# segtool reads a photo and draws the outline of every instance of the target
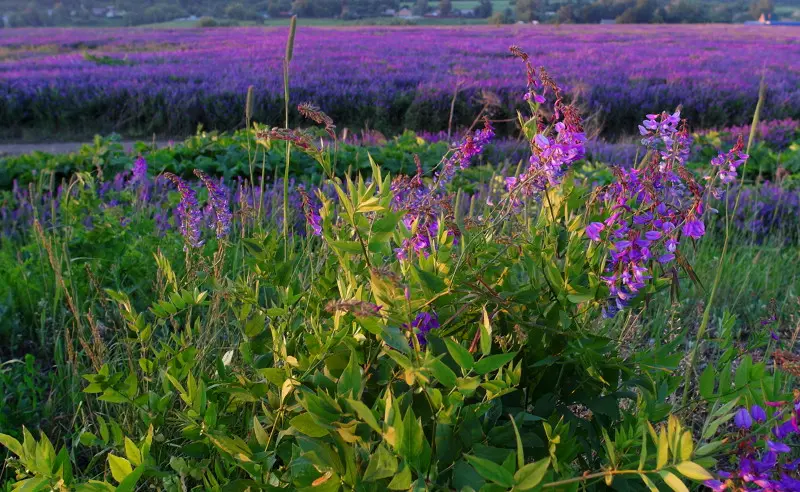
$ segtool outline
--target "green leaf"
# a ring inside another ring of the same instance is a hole
[[[389,484],[387,489],[394,490],[408,490],[411,485],[412,475],[409,466],[403,465],[399,473],[397,473]]]
[[[423,454],[425,453],[425,438],[423,429],[420,420],[416,418],[412,408],[409,407],[402,421],[401,425],[395,426],[396,434],[396,452],[409,464],[419,471],[429,464],[424,462]]]
[[[535,462],[528,464],[518,470],[513,477],[516,484],[515,489],[522,491],[533,489],[541,482],[550,464],[550,458],[546,458]]]
[[[448,351],[457,364],[466,371],[472,369],[474,362],[472,354],[460,344],[451,338],[446,338],[444,341]]]
[[[662,428],[658,438],[657,453],[657,464],[656,468],[661,469],[667,464],[669,457],[668,439],[666,431]]]
[[[433,359],[426,365],[436,379],[446,387],[451,388],[455,387],[457,383],[457,376],[452,370],[439,359]]]
[[[112,475],[115,480],[120,483],[129,475],[132,473],[133,469],[130,463],[127,459],[110,454],[108,454],[108,461]]]
[[[49,479],[46,477],[35,477],[15,483],[13,487],[15,492],[36,492],[43,491],[49,488]]]
[[[715,441],[701,446],[695,450],[695,456],[703,456],[710,455],[722,446],[725,442],[721,441]]]
[[[348,364],[339,379],[337,386],[337,392],[339,396],[347,397],[351,396],[355,398],[359,397],[361,389],[361,369],[358,364],[355,352],[351,352],[350,359]]]
[[[703,481],[713,479],[713,476],[701,466],[691,461],[684,461],[676,465],[676,469],[683,475],[688,478],[697,481]]]
[[[363,252],[362,248],[360,243],[356,241],[330,241],[330,243],[333,248],[342,252],[354,254],[362,254]]]
[[[658,488],[656,486],[653,482],[649,477],[643,473],[639,475],[642,480],[643,481],[650,492],[659,492]]]
[[[142,458],[141,453],[137,446],[126,436],[124,446],[127,459],[131,462],[132,465],[137,466],[142,465]]]
[[[498,369],[510,361],[516,356],[517,352],[509,352],[509,353],[493,355],[483,358],[474,364],[474,371],[481,375],[484,375]]]
[[[492,339],[492,328],[486,308],[485,304],[482,309],[483,313],[483,322],[479,329],[481,329],[480,344],[483,355],[486,356],[490,355],[491,351]],[[477,364],[476,367],[477,370]]]
[[[464,455],[467,460],[481,477],[504,487],[509,488],[513,486],[515,482],[515,477],[507,470],[501,466],[490,460],[469,455]]]
[[[84,446],[88,447],[93,445],[99,440],[93,433],[89,432],[82,432],[79,438],[79,442]]]
[[[361,401],[351,399],[347,399],[348,404],[351,406],[361,420],[368,424],[375,432],[381,433],[383,431],[371,410]]]
[[[266,432],[257,417],[254,414],[253,419],[253,427],[256,440],[261,446],[266,446],[268,441],[268,436]]]
[[[290,420],[290,425],[302,433],[310,437],[315,438],[323,437],[323,436],[328,435],[328,431],[314,420],[312,415],[309,413],[304,413],[295,417]]]
[[[515,434],[517,456],[517,468],[520,469],[524,467],[525,463],[524,452],[522,440],[517,426],[514,417],[511,415],[509,415],[512,426]]]
[[[120,483],[115,492],[132,492],[135,490],[136,484],[142,475],[145,469],[144,465],[140,465],[135,469],[130,474],[126,476],[124,480]]]
[[[420,269],[415,267],[415,271],[420,281],[424,287],[433,293],[438,293],[444,291],[446,286],[443,279],[434,274]]]
[[[398,468],[397,458],[389,452],[382,443],[372,455],[363,476],[364,482],[369,482],[394,476]]]
[[[682,435],[679,449],[679,453],[680,459],[685,461],[691,459],[694,448],[694,445],[692,436],[691,431],[687,430]]]
[[[681,479],[672,473],[667,471],[661,471],[660,474],[665,483],[675,492],[689,492],[689,490],[681,480]]]
[[[23,447],[18,440],[8,435],[4,434],[0,434],[0,443],[9,449],[14,454],[21,458],[25,458]]]
[[[699,391],[701,395],[704,399],[708,400],[712,399],[714,395],[715,373],[713,367],[710,363],[703,372],[700,378],[699,383]]]

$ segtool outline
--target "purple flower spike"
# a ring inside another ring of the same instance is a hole
[[[598,222],[593,222],[586,227],[586,234],[591,240],[596,241],[600,241],[600,234],[606,226],[602,223]]]
[[[767,445],[769,450],[776,453],[787,453],[791,451],[791,448],[787,445],[783,443],[771,441],[772,440],[767,440]]]
[[[196,248],[202,246],[201,233],[200,227],[203,217],[198,204],[195,192],[188,184],[179,177],[171,173],[164,173],[164,176],[175,184],[181,196],[181,199],[176,211],[176,215],[180,224],[180,229],[181,233],[184,237],[187,247]]]
[[[682,231],[684,235],[697,239],[701,238],[705,233],[705,227],[702,221],[695,219],[689,219],[683,226]]]
[[[738,428],[743,429],[749,429],[752,427],[753,421],[751,416],[746,407],[741,407],[736,413],[734,417],[734,423]]]
[[[438,314],[423,312],[418,314],[412,323],[412,327],[417,329],[418,331],[416,335],[420,346],[425,346],[427,343],[427,336],[430,331],[434,329],[438,329],[440,326],[438,319]]]
[[[230,232],[232,217],[229,205],[228,196],[225,190],[223,190],[222,186],[216,183],[207,175],[201,171],[196,169],[194,172],[207,188],[209,195],[209,201],[215,216],[215,226],[217,239],[227,236]]]
[[[761,423],[765,422],[767,418],[766,412],[763,408],[758,405],[753,405],[750,410],[751,415],[756,422]]]

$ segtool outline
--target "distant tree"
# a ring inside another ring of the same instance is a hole
[[[538,19],[542,8],[540,0],[517,0],[515,12],[516,12],[516,19],[520,21],[527,22]]]
[[[491,0],[480,0],[479,5],[475,9],[475,13],[476,17],[483,18],[487,18],[492,16],[493,10],[493,5]]]
[[[695,2],[690,0],[679,0],[670,4],[663,9],[664,21],[668,23],[696,23],[709,22],[710,20],[706,13],[705,9]]]
[[[417,0],[417,1],[413,9],[414,15],[424,15],[428,12],[429,4],[428,0]]]
[[[440,0],[439,5],[439,11],[441,16],[446,16],[451,14],[452,12],[452,4],[451,0]]]
[[[657,19],[656,13],[658,8],[657,0],[637,0],[635,5],[627,9],[615,19],[617,23],[650,23],[656,21]],[[660,14],[657,18],[661,18]]]
[[[571,23],[575,22],[575,13],[572,4],[567,3],[561,6],[556,14],[556,21],[559,23]]]
[[[246,20],[252,18],[253,14],[247,10],[243,4],[239,2],[234,2],[225,7],[224,14],[225,12],[225,17],[232,19]]]
[[[272,17],[276,17],[285,12],[289,12],[292,7],[291,0],[269,0],[267,4],[267,13]]]
[[[762,14],[766,16],[771,16],[774,11],[774,0],[754,0],[750,7],[749,13],[753,19],[758,19]]]

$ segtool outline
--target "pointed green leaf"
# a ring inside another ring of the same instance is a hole
[[[513,487],[515,481],[514,476],[507,470],[493,461],[475,456],[465,455],[465,458],[481,477],[492,482],[507,488]]]
[[[530,490],[536,487],[543,479],[550,463],[550,458],[546,458],[529,464],[519,469],[513,477],[516,484],[515,489],[522,491]]]

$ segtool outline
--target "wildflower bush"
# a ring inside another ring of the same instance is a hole
[[[775,353],[782,371],[738,354],[731,335],[736,319],[729,313],[719,325],[725,332],[709,346],[720,363],[697,367],[706,319],[693,346],[674,340],[630,352],[606,326],[642,312],[655,298],[679,296],[681,278],[703,284],[689,260],[707,232],[712,201],[729,193],[749,158],[741,140],[717,154],[698,176],[687,167],[693,140],[678,112],[647,115],[640,128],[643,158],[635,167],[613,168],[607,185],[583,178],[576,166],[586,158],[586,139],[578,109],[565,103],[557,83],[519,48],[511,48],[525,69],[527,111],[518,122],[531,156],[516,168],[485,178],[470,167],[495,137],[491,122],[468,134],[433,167],[417,158],[407,174],[392,175],[382,161],[387,155],[366,155],[368,169],[341,169],[334,123],[314,105],[302,105],[298,110],[331,138],[319,139],[310,131],[256,126],[252,145],[285,157],[284,179],[225,181],[206,169],[168,169],[153,180],[143,157],[113,178],[78,168],[61,189],[44,196],[18,186],[12,193],[21,204],[4,240],[24,246],[2,252],[14,269],[4,277],[6,296],[25,308],[8,317],[10,347],[23,343],[20,333],[51,347],[56,361],[48,383],[66,421],[45,423],[48,408],[13,407],[9,429],[0,439],[10,453],[4,477],[18,490],[382,490],[685,490],[703,482],[715,489],[753,484],[787,491],[795,478],[787,441],[797,430],[790,376],[796,363],[788,349]],[[288,182],[292,154],[314,163],[313,179]],[[0,387],[38,401],[46,398],[8,377]],[[771,353],[783,337],[778,333],[755,346]],[[34,361],[26,360],[19,370],[35,379]],[[691,350],[682,370],[687,379],[675,377],[688,346]],[[775,440],[762,438],[775,424]]]

